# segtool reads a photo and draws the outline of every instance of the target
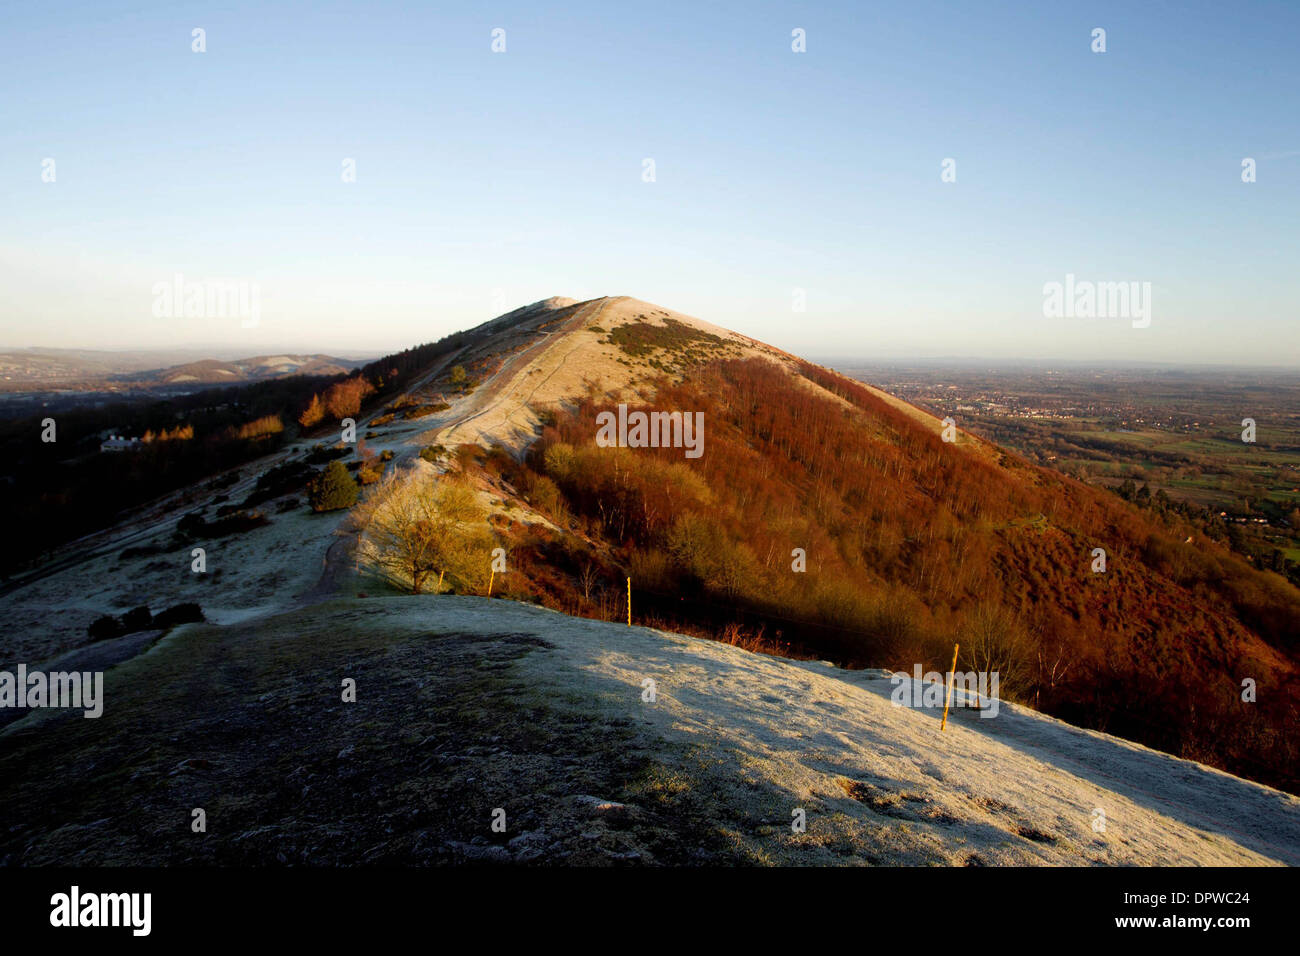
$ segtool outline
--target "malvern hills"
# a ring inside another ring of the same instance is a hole
[[[218,419],[198,404],[132,409],[132,427],[184,420],[195,436],[69,465],[97,421],[68,420],[57,452],[26,445],[16,452],[28,472],[54,483],[42,494],[18,481],[19,525],[56,528],[43,553],[6,556],[12,577],[0,601],[11,624],[10,656],[36,670],[107,670],[102,720],[26,714],[0,734],[0,768],[20,821],[0,850],[31,862],[80,846],[96,861],[451,861],[1300,862],[1297,755],[1300,593],[1280,576],[1255,569],[1193,527],[1036,465],[874,388],[752,339],[657,305],[623,297],[544,301],[348,373],[254,385]],[[892,707],[888,672],[948,672],[958,644],[957,670],[998,674],[1002,709],[990,720],[961,712],[941,734],[933,710]],[[88,828],[46,836],[57,807],[90,825],[109,798],[63,791],[37,773],[15,784],[17,761],[51,765],[62,756],[135,770],[105,785],[136,814],[132,835],[110,846]],[[203,847],[171,842],[163,817],[206,798],[229,825]],[[207,621],[159,628],[141,614],[197,603]],[[123,517],[111,526],[78,504],[89,487],[101,487]],[[478,825],[496,806],[525,819],[499,837]],[[1234,801],[1254,808],[1250,824],[1215,817]],[[265,790],[257,810],[230,796],[232,786]],[[801,835],[788,826],[795,807],[814,820]],[[150,743],[137,753],[118,742],[139,730]],[[1107,808],[1113,831],[1096,829],[1094,810]],[[355,679],[355,702],[340,702],[338,687]],[[423,808],[415,823],[403,815],[408,797]],[[313,812],[339,833],[312,830]]]

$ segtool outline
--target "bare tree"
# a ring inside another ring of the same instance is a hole
[[[1027,687],[1031,679],[1030,670],[1032,655],[1030,644],[1022,623],[1014,613],[999,605],[986,602],[977,606],[965,619],[960,634],[962,659],[976,672],[990,674],[996,672],[999,678],[999,696],[1006,698],[1015,697]]]
[[[446,573],[458,584],[477,589],[487,576],[492,538],[485,525],[486,512],[473,489],[466,481],[449,478],[434,478],[420,468],[405,476],[388,475],[363,507],[363,558],[403,583],[408,582],[413,593],[421,593],[430,576]]]
[[[1050,646],[1046,640],[1039,641],[1036,652],[1037,674],[1034,692],[1034,707],[1038,708],[1043,691],[1052,692],[1063,681],[1076,661],[1069,655],[1065,642],[1057,638]]]
[[[599,579],[599,572],[591,562],[587,562],[580,573],[579,580],[583,591],[584,599],[590,601],[592,591]]]

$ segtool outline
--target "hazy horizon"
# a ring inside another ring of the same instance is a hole
[[[807,351],[802,357],[819,364],[840,369],[870,368],[884,366],[915,366],[921,368],[960,368],[984,365],[992,369],[1013,371],[1018,368],[1124,370],[1148,368],[1189,372],[1235,370],[1296,374],[1296,368],[1282,363],[1199,363],[1128,359],[1063,358],[1049,359],[1029,356],[951,355],[929,355],[916,353],[844,354],[840,356]],[[226,344],[201,345],[171,348],[142,348],[129,347],[101,349],[62,346],[0,345],[0,353],[17,351],[180,356],[186,360],[211,359],[230,361],[257,357]],[[327,355],[339,359],[368,361],[391,354],[390,350],[346,349],[333,350],[302,344],[293,345],[264,343],[266,351],[257,354]]]
[[[992,13],[930,4],[819,7],[666,5],[649,15],[590,3],[543,11],[524,3],[446,12],[386,3],[354,8],[236,3],[222,9],[151,4],[118,10],[79,2],[10,10],[0,46],[8,121],[0,132],[0,348],[226,349],[250,356],[276,351],[379,354],[431,341],[537,299],[626,294],[711,321],[798,354],[900,359],[937,354],[991,359],[1294,367],[1300,358],[1295,289],[1300,140],[1294,121],[1300,71],[1293,49],[1300,9],[1269,5],[1092,4],[1084,11],[1012,3]],[[1067,279],[1148,287],[1149,326],[1122,318],[1045,318],[1045,285]],[[256,289],[260,320],[156,316],[157,286],[231,279]],[[1255,161],[1258,181],[1242,182],[1244,159]],[[1094,29],[1106,30],[1106,52],[1092,51]]]

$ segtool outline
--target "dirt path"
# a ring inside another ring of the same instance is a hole
[[[556,330],[541,332],[542,338],[518,351],[504,361],[502,365],[473,395],[476,408],[470,413],[440,426],[436,434],[455,444],[468,443],[455,439],[455,432],[501,408],[510,399],[517,376],[517,370],[537,364],[555,344],[554,337],[582,328],[593,310],[599,315],[608,303],[609,299],[598,299],[588,303]],[[515,402],[515,407],[502,419],[506,424],[518,408],[532,397],[531,392],[527,398]],[[493,434],[485,429],[479,429],[472,442]],[[553,369],[547,380],[555,373]]]
[[[530,364],[550,347],[553,336],[581,327],[593,309],[602,309],[608,300],[596,300],[579,310],[557,330],[539,332],[541,338],[505,358],[500,367],[465,400],[463,409],[453,409],[450,417],[431,432],[423,432],[413,441],[407,443],[404,451],[395,457],[392,467],[412,458],[425,437],[434,437],[446,434],[496,409],[507,399],[516,369]],[[358,543],[357,534],[339,531],[339,539],[331,544],[323,558],[320,578],[312,588],[296,597],[292,607],[305,607],[338,595],[347,576],[356,576],[355,560]],[[464,352],[462,348],[441,361],[402,394],[413,394],[433,380]],[[381,409],[372,413],[359,426],[378,415]]]

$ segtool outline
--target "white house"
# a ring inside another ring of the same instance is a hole
[[[100,447],[100,452],[119,452],[133,450],[140,447],[143,443],[137,438],[126,438],[119,436],[112,436],[106,440],[102,441]]]

